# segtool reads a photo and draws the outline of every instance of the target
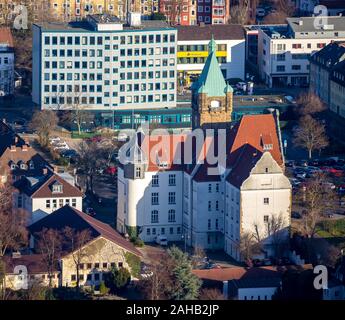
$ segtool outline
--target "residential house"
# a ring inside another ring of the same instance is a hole
[[[17,191],[15,194],[15,205],[17,209],[21,208],[25,210],[29,213],[29,224],[33,223],[43,218],[47,215],[66,205],[69,205],[78,210],[82,211],[82,200],[83,194],[79,188],[73,183],[68,182],[56,173],[46,168],[39,174],[31,175],[29,174],[24,176],[19,180],[14,183]]]
[[[330,78],[333,74],[332,71],[337,64],[345,60],[345,42],[340,42],[336,41],[332,42],[325,47],[319,51],[313,54],[310,58],[310,90],[314,93],[318,95],[327,105],[331,106],[330,85]]]
[[[31,235],[30,245],[32,249],[35,249],[37,244],[37,234],[44,229],[53,229],[63,233],[65,228],[69,227],[77,233],[86,230],[90,232],[90,237],[81,248],[74,249],[66,243],[62,255],[59,260],[60,280],[59,286],[74,287],[77,282],[77,267],[75,257],[79,254],[79,278],[81,286],[92,286],[99,285],[103,279],[103,274],[109,271],[112,267],[121,268],[127,268],[131,273],[131,266],[128,260],[129,255],[131,254],[141,258],[142,254],[133,244],[124,238],[110,226],[72,207],[66,205],[56,211],[28,227]]]
[[[14,67],[15,63],[14,50],[14,43],[10,28],[6,28],[2,27],[4,28],[0,28],[0,97],[13,94],[15,85],[14,83],[15,77],[15,72]]]

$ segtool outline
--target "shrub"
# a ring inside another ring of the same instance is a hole
[[[105,284],[103,280],[100,284],[99,291],[101,295],[105,295],[109,293],[110,290]]]

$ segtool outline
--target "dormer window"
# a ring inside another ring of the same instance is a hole
[[[32,161],[29,162],[29,167],[31,170],[34,169],[34,162]]]
[[[63,191],[63,185],[57,182],[53,184],[52,187],[52,192],[55,193],[62,193]]]
[[[15,163],[11,163],[10,168],[12,169],[10,170],[15,170],[16,168],[16,164]]]
[[[25,170],[27,169],[27,167],[25,163],[21,163],[20,165],[20,169]]]

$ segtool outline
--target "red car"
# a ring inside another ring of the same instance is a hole
[[[106,168],[104,172],[107,174],[111,175],[115,175],[117,171],[117,168],[113,166],[110,166]]]

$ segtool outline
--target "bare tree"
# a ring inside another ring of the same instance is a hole
[[[62,237],[59,231],[52,229],[45,228],[39,232],[34,235],[37,241],[37,245],[36,247],[38,252],[43,255],[43,260],[47,269],[49,280],[49,288],[52,288],[52,279],[53,275],[58,263],[58,261],[61,255],[63,242]]]
[[[302,217],[301,231],[309,238],[313,238],[317,230],[318,223],[322,220],[322,216],[327,212],[325,211],[334,209],[335,201],[335,194],[333,190],[325,182],[325,178],[324,174],[318,174],[308,181],[306,185],[302,187],[296,196],[296,200],[305,210]]]
[[[326,109],[326,106],[316,94],[311,92],[306,92],[308,93],[303,93],[298,97],[297,102],[298,105],[297,110],[298,113],[303,116],[307,115],[311,115],[322,112]]]
[[[201,289],[199,297],[200,300],[225,300],[224,296],[220,290],[215,288],[205,288]]]
[[[26,228],[27,216],[25,210],[15,210],[13,207],[13,189],[10,185],[6,184],[0,188],[0,257],[4,256],[7,250],[17,250],[27,243],[27,232]]]
[[[0,3],[0,10],[2,15],[2,19],[0,21],[1,24],[0,25],[6,26],[10,26],[12,22],[12,16],[13,6],[14,8],[13,0],[1,0]]]
[[[250,0],[242,0],[236,5],[231,7],[230,12],[230,20],[232,24],[239,24],[243,25],[247,23],[248,21],[249,12],[250,4]]]
[[[100,155],[102,152],[101,147],[98,143],[91,141],[86,141],[81,142],[77,147],[79,155],[77,164],[78,168],[84,172],[86,176],[86,187],[87,191],[93,192],[93,180],[97,170],[102,167],[105,161]]]
[[[56,129],[58,122],[58,118],[55,112],[51,110],[43,110],[41,111],[36,111],[34,114],[32,119],[30,123],[30,128],[31,128],[37,132],[39,139],[40,144],[45,147],[48,146],[49,142],[49,138],[51,134],[52,131]]]
[[[260,248],[260,244],[257,240],[254,234],[249,232],[245,232],[241,235],[240,239],[239,248],[241,256],[241,260],[245,261],[248,266],[252,265],[251,259],[254,253],[258,252]]]
[[[182,0],[166,0],[162,3],[163,9],[164,15],[165,15],[168,22],[173,25],[178,24],[179,24],[182,19],[182,12],[184,7],[188,7],[189,5],[188,1]]]
[[[268,220],[266,224],[266,229],[267,237],[270,238],[272,246],[273,246],[275,257],[280,258],[288,244],[287,241],[287,235],[288,237],[287,231],[288,223],[284,217],[284,216],[281,212],[278,216],[276,215],[272,215]]]
[[[80,271],[82,262],[86,258],[88,254],[85,249],[85,245],[92,239],[91,234],[91,230],[87,229],[81,231],[77,231],[69,227],[67,227],[62,231],[65,239],[65,243],[70,253],[74,263],[76,272],[77,280],[77,291],[80,287]]]
[[[301,118],[298,126],[294,130],[294,137],[293,141],[295,145],[303,148],[307,150],[309,159],[313,158],[312,157],[312,152],[316,150],[320,150],[328,146],[329,142],[325,130],[325,126],[320,122],[312,118],[309,114]]]

